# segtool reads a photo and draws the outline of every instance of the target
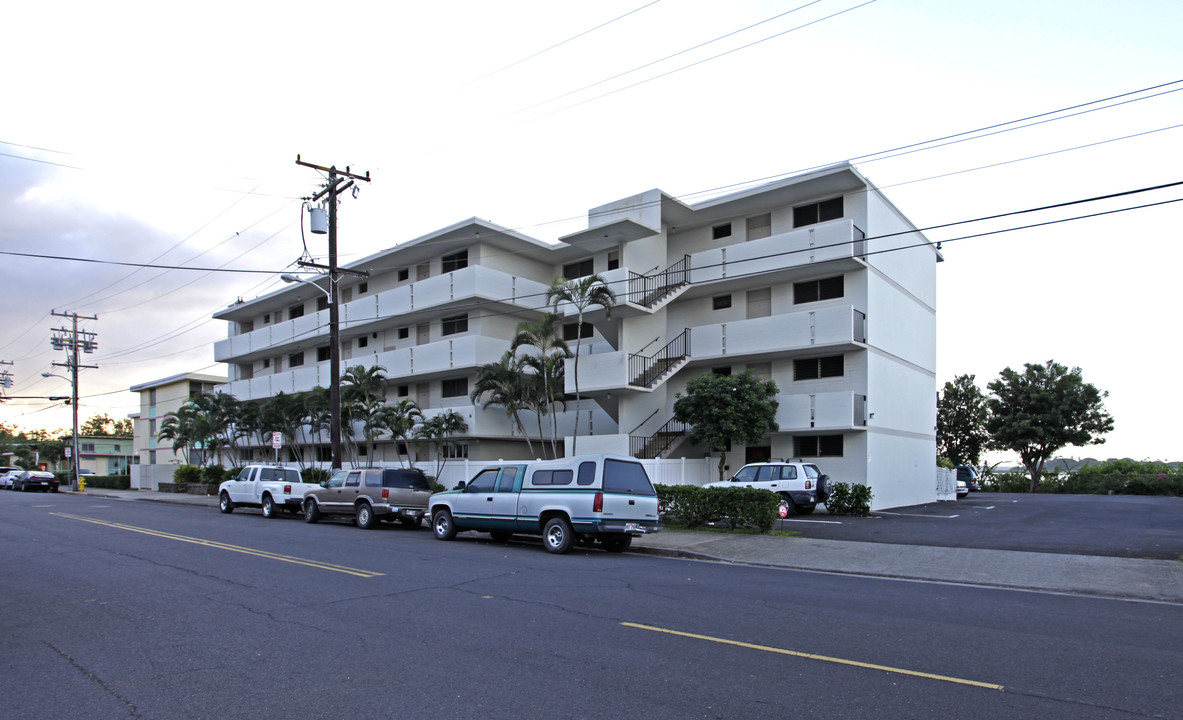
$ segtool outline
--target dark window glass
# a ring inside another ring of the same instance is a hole
[[[532,484],[536,486],[547,485],[552,484],[553,471],[549,470],[539,470],[534,472],[531,479]]]
[[[397,388],[397,397],[409,397],[409,385],[398,385]]]
[[[844,297],[844,279],[842,275],[828,278],[797,283],[794,284],[794,304],[799,304],[823,300],[840,298]]]
[[[322,362],[330,360],[331,352],[331,348],[327,346],[317,348],[317,361]]]
[[[581,326],[577,323],[571,323],[563,325],[563,341],[573,341],[579,338],[591,338],[594,334],[594,326],[590,323],[585,322]],[[577,325],[579,330],[577,335]]]
[[[494,490],[497,477],[500,468],[488,468],[478,473],[466,487],[466,491],[471,492],[493,492]]]
[[[609,253],[608,258],[607,265],[607,269],[610,271],[619,268],[620,264],[619,253]]]
[[[380,487],[382,484],[381,470],[367,470],[363,472],[365,486],[370,487]]]
[[[345,487],[354,487],[360,485],[361,472],[351,472],[347,477],[345,483]]]
[[[712,227],[712,235],[713,239],[720,239],[732,236],[732,226],[730,222]]]
[[[423,490],[431,490],[430,484],[421,471],[412,469],[382,469],[381,482],[383,487],[392,488],[407,488]]]
[[[266,324],[270,322],[270,314],[268,313],[269,314],[264,314],[263,319],[263,323]]]
[[[409,279],[409,268],[402,268],[397,271],[397,281],[401,282]]]
[[[824,201],[794,208],[794,228],[801,227],[843,217],[843,199],[841,196]]]
[[[497,488],[497,492],[512,492],[516,489],[514,487],[519,471],[519,467],[507,467],[502,471]]]
[[[329,305],[328,296],[322,296],[317,299],[317,310],[322,311],[328,309]]]
[[[441,396],[446,398],[453,397],[460,397],[468,395],[467,382],[467,378],[443,380],[441,384]]]
[[[794,361],[794,380],[805,380],[829,377],[840,377],[844,375],[844,356],[838,355],[819,358],[802,359]]]
[[[467,332],[468,328],[468,317],[466,313],[465,315],[448,317],[442,319],[442,335],[448,335]]]
[[[593,462],[583,462],[579,465],[578,472],[578,485],[585,486],[593,484],[595,480],[596,464]],[[564,471],[569,477],[571,471]],[[568,479],[565,485],[571,481]]]
[[[651,495],[656,494],[643,466],[639,463],[609,459],[605,459],[603,489],[607,492],[612,492]],[[582,466],[580,467],[582,480]]]
[[[358,294],[364,293],[368,291],[368,282],[363,282],[358,285]]]
[[[730,366],[725,366],[719,367],[712,368],[712,373],[716,375],[723,376],[729,376],[732,374],[732,370]]]
[[[358,348],[365,348],[368,346],[368,342],[369,338],[365,336],[357,337],[357,344]]]
[[[296,367],[304,364],[304,352],[302,351],[289,355],[288,362],[289,367]]]
[[[398,329],[397,334],[397,339],[405,339],[409,338],[409,327],[403,327]]]
[[[713,310],[717,310],[729,308],[732,306],[732,297],[729,293],[728,295],[717,296],[712,299]]]
[[[593,273],[593,260],[589,258],[574,263],[570,263],[563,266],[563,276],[567,279],[574,279],[592,275]]]
[[[447,273],[468,267],[468,250],[463,250],[456,253],[442,257],[442,273]]]
[[[840,457],[843,453],[843,435],[827,435],[823,436],[794,438],[795,455],[799,457]]]
[[[304,316],[304,308],[303,304],[293,306],[288,309],[288,315],[289,319],[295,319]]]

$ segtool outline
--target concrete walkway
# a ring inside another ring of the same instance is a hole
[[[692,531],[665,531],[635,539],[631,551],[659,555],[793,569],[965,584],[1183,604],[1183,562],[1090,556],[811,539]],[[84,496],[136,501],[163,502],[216,509],[216,497],[146,491],[91,489]]]

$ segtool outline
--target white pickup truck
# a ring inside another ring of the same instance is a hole
[[[242,468],[238,475],[220,484],[219,489],[219,509],[224,513],[231,513],[237,506],[261,508],[263,516],[267,518],[275,517],[280,509],[295,513],[301,512],[304,498],[309,491],[320,486],[312,483],[304,483],[299,469],[260,465],[249,465]]]

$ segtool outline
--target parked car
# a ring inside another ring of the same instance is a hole
[[[770,490],[780,495],[789,515],[796,513],[807,515],[813,512],[817,504],[828,499],[826,487],[828,476],[823,474],[815,464],[798,461],[777,461],[750,463],[744,466],[730,479],[708,484],[704,487],[747,487]]]
[[[247,465],[231,479],[221,483],[219,487],[219,507],[222,513],[231,513],[237,507],[259,507],[265,519],[276,517],[280,509],[293,513],[301,512],[304,495],[309,491],[316,488],[315,484],[303,482],[301,473],[298,469],[260,465]]]
[[[969,491],[967,483],[963,480],[958,480],[956,486],[956,495],[958,499],[963,498],[968,495]]]
[[[8,489],[12,489],[14,479],[19,473],[24,472],[24,469],[16,466],[0,466],[0,488]]]
[[[369,529],[377,525],[379,520],[391,521],[400,520],[405,527],[418,528],[426,515],[432,491],[430,483],[421,470],[396,468],[367,468],[350,470],[339,470],[327,481],[307,493],[302,501],[305,522],[316,523],[323,515],[344,514],[353,515],[358,528]]]
[[[59,481],[53,473],[42,471],[23,471],[17,475],[13,481],[13,490],[19,490],[25,492],[35,489],[39,489],[46,492],[58,492],[59,486]]]
[[[643,465],[632,457],[598,454],[552,460],[505,464],[486,468],[455,490],[437,493],[431,496],[431,523],[435,536],[441,540],[452,540],[460,530],[486,531],[497,541],[508,540],[514,533],[542,535],[545,550],[558,554],[566,553],[577,542],[600,545],[609,552],[622,552],[630,546],[633,537],[661,531],[657,496]]]
[[[957,475],[957,480],[965,482],[969,491],[981,491],[980,479],[977,470],[972,466],[958,466],[955,468]]]

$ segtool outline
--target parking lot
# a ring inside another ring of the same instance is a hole
[[[963,499],[875,512],[868,518],[828,516],[821,507],[813,515],[780,521],[777,529],[792,530],[807,538],[951,547],[1173,560],[1183,558],[1183,498],[1165,497],[974,493]]]

